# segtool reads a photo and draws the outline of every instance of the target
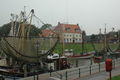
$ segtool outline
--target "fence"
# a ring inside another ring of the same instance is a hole
[[[96,73],[100,72],[105,70],[105,62],[103,62],[101,63],[95,64],[87,66],[80,67],[72,69],[69,69],[61,71],[54,72],[50,73],[50,76],[53,77],[58,78],[62,80],[71,80],[86,76]],[[120,58],[116,59],[114,59],[113,62],[113,69],[120,66]]]
[[[91,75],[95,73],[98,73],[102,71],[105,71],[105,62],[102,62],[102,63],[90,65],[89,66],[85,66],[74,68],[69,69],[65,70],[58,71],[49,73],[41,74],[37,76],[38,75],[29,77],[17,79],[18,80],[48,80],[48,78],[53,77],[58,79],[58,78],[62,80],[72,80],[86,76]],[[113,69],[115,69],[115,68],[120,66],[120,58],[116,59],[114,59],[113,62]]]

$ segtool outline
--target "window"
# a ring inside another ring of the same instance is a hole
[[[78,37],[78,35],[75,36]]]
[[[68,42],[70,42],[70,39],[68,39]]]
[[[66,31],[70,31],[70,28],[65,28]]]
[[[78,36],[81,37],[81,35]]]
[[[66,42],[66,39],[64,39],[64,42]]]
[[[80,30],[81,29],[77,28],[76,27],[75,32],[79,32]]]
[[[71,38],[70,41],[71,42],[72,42]]]
[[[76,43],[77,41],[79,39],[76,39]]]
[[[69,34],[66,36],[69,37]]]
[[[81,42],[81,39],[79,39],[79,42]]]
[[[66,43],[67,42],[70,40],[66,39]]]

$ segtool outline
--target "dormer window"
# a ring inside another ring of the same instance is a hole
[[[75,32],[79,32],[81,30],[77,28],[76,27]]]
[[[70,31],[70,28],[65,28],[66,31]]]

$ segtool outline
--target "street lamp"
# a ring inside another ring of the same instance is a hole
[[[39,51],[39,47],[40,45],[38,39],[36,43],[35,46],[36,44],[37,54],[37,58],[38,56]],[[39,74],[37,72],[37,80],[39,80]],[[38,68],[38,63],[37,65],[37,70]],[[39,63],[39,59],[38,57],[38,61]]]

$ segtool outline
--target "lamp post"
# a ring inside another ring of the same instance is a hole
[[[39,52],[38,50],[40,45],[39,44],[38,40],[37,39],[36,45],[37,53],[37,57]],[[39,74],[37,72],[37,80],[39,80]],[[37,65],[37,70],[38,68],[38,63]],[[38,57],[38,61],[39,63],[39,59]]]

